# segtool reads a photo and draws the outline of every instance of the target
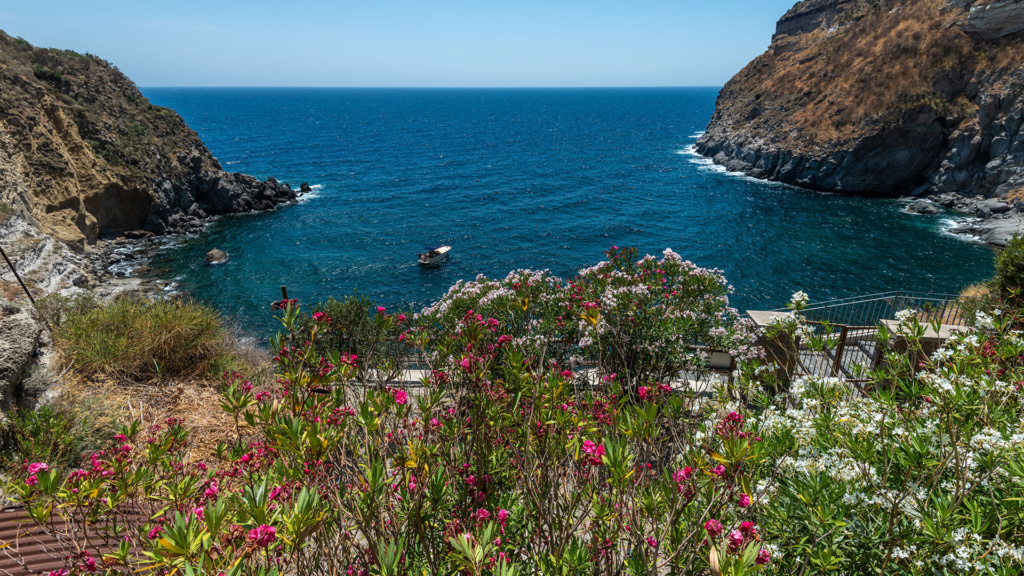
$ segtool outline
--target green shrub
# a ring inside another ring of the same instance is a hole
[[[62,82],[63,78],[62,74],[47,67],[36,63],[33,67],[33,72],[36,77],[42,80],[50,82]]]
[[[43,316],[51,322],[56,342],[65,359],[79,372],[87,376],[103,373],[112,376],[131,378],[142,378],[187,376],[207,373],[218,367],[224,355],[225,330],[218,312],[207,306],[193,301],[164,300],[151,302],[136,298],[121,298],[105,304],[90,297],[80,297],[73,299],[49,299],[40,305]]]
[[[60,466],[70,466],[77,465],[83,452],[88,449],[90,443],[79,419],[72,414],[45,406],[36,411],[18,410],[0,426],[0,463],[5,466],[17,465],[24,461],[35,462],[48,462]]]
[[[1014,236],[1007,245],[995,258],[995,265],[996,269],[995,284],[1000,294],[1004,298],[1019,299],[1021,290],[1024,285],[1024,237]]]
[[[374,302],[367,297],[354,294],[338,300],[331,298],[326,302],[314,304],[310,312],[299,317],[299,333],[308,334],[317,323],[313,315],[324,315],[329,321],[319,322],[318,335],[324,350],[346,354],[354,354],[361,359],[358,376],[362,382],[392,373],[402,365],[406,350],[398,338],[403,331],[404,315],[387,315],[382,313]],[[375,368],[387,366],[382,372]]]
[[[130,123],[126,128],[127,132],[132,136],[139,138],[144,137],[148,133],[148,129],[144,125],[137,123]]]

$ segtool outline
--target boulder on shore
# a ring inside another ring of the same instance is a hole
[[[939,208],[934,204],[926,200],[918,200],[908,205],[906,209],[906,212],[923,215],[933,215],[939,213]]]
[[[216,248],[209,251],[206,255],[206,262],[209,264],[221,264],[227,261],[228,257],[228,253]]]

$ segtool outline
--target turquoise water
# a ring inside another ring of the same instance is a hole
[[[924,217],[903,213],[900,202],[821,194],[725,173],[688,151],[713,112],[717,89],[406,89],[143,89],[152,102],[178,110],[227,169],[316,188],[301,204],[270,213],[219,220],[202,235],[164,253],[156,260],[189,291],[262,332],[275,329],[265,309],[284,283],[293,297],[314,301],[358,291],[389,307],[418,308],[437,300],[457,279],[503,275],[515,268],[549,269],[562,276],[599,261],[609,245],[636,246],[641,252],[659,254],[667,246],[699,265],[722,269],[737,291],[732,302],[740,308],[779,307],[799,288],[819,300],[898,289],[949,293],[992,275],[992,250],[942,233],[949,216]],[[440,267],[425,270],[415,263],[416,253],[437,243],[453,245],[452,257]],[[215,246],[230,253],[230,262],[221,266],[206,266],[202,256]]]

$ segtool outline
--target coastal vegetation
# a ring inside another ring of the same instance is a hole
[[[310,307],[296,300],[278,302],[282,331],[273,341],[275,378],[251,379],[229,370],[216,389],[223,422],[209,451],[183,412],[157,422],[125,420],[112,440],[75,463],[66,446],[51,453],[35,445],[10,472],[7,493],[63,543],[70,573],[241,574],[826,574],[1018,574],[1024,567],[1023,314],[1015,299],[995,296],[973,311],[971,332],[958,333],[925,355],[926,326],[915,310],[901,311],[896,329],[880,331],[884,359],[863,383],[806,375],[780,382],[751,325],[728,306],[729,286],[720,273],[687,263],[670,250],[657,258],[614,247],[605,260],[567,280],[534,270],[458,283],[438,302],[417,314],[393,312],[357,296]],[[794,313],[773,335],[811,333],[805,324],[806,294],[798,293],[789,305]],[[709,352],[726,350],[738,362],[730,377],[710,378]],[[98,313],[71,307],[61,325],[93,326],[99,336],[115,324],[72,319]],[[993,284],[1013,288],[1008,274]],[[186,348],[204,340],[181,339]]]
[[[52,295],[39,302],[39,309],[51,328],[65,362],[83,376],[90,377],[100,374],[137,380],[159,377],[177,377],[207,374],[226,358],[226,330],[218,313],[206,305],[188,300],[148,300],[126,297],[103,303],[90,296],[66,297]]]

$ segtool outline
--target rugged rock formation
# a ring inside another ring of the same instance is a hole
[[[226,173],[195,134],[174,111],[152,105],[116,67],[92,55],[35,47],[0,32],[0,200],[0,209],[24,217],[47,234],[80,251],[97,240],[100,234],[144,229],[156,233],[197,230],[204,217],[272,208],[280,203],[294,201],[297,195],[287,186],[270,179],[263,183],[247,175]]]
[[[1024,31],[1024,1],[973,2],[968,0],[809,0],[797,3],[779,22],[769,49],[732,78],[721,91],[712,120],[696,149],[732,170],[813,189],[868,195],[954,196],[948,205],[974,211],[976,200],[997,197],[1014,206],[1024,197]]]
[[[35,310],[31,306],[19,307],[0,305],[0,411],[7,412],[18,403],[18,388],[27,369],[36,360],[37,350],[44,327]]]
[[[1024,30],[1024,3],[1020,0],[1006,0],[984,5],[971,7],[964,30],[981,38],[989,40],[998,38]]]

